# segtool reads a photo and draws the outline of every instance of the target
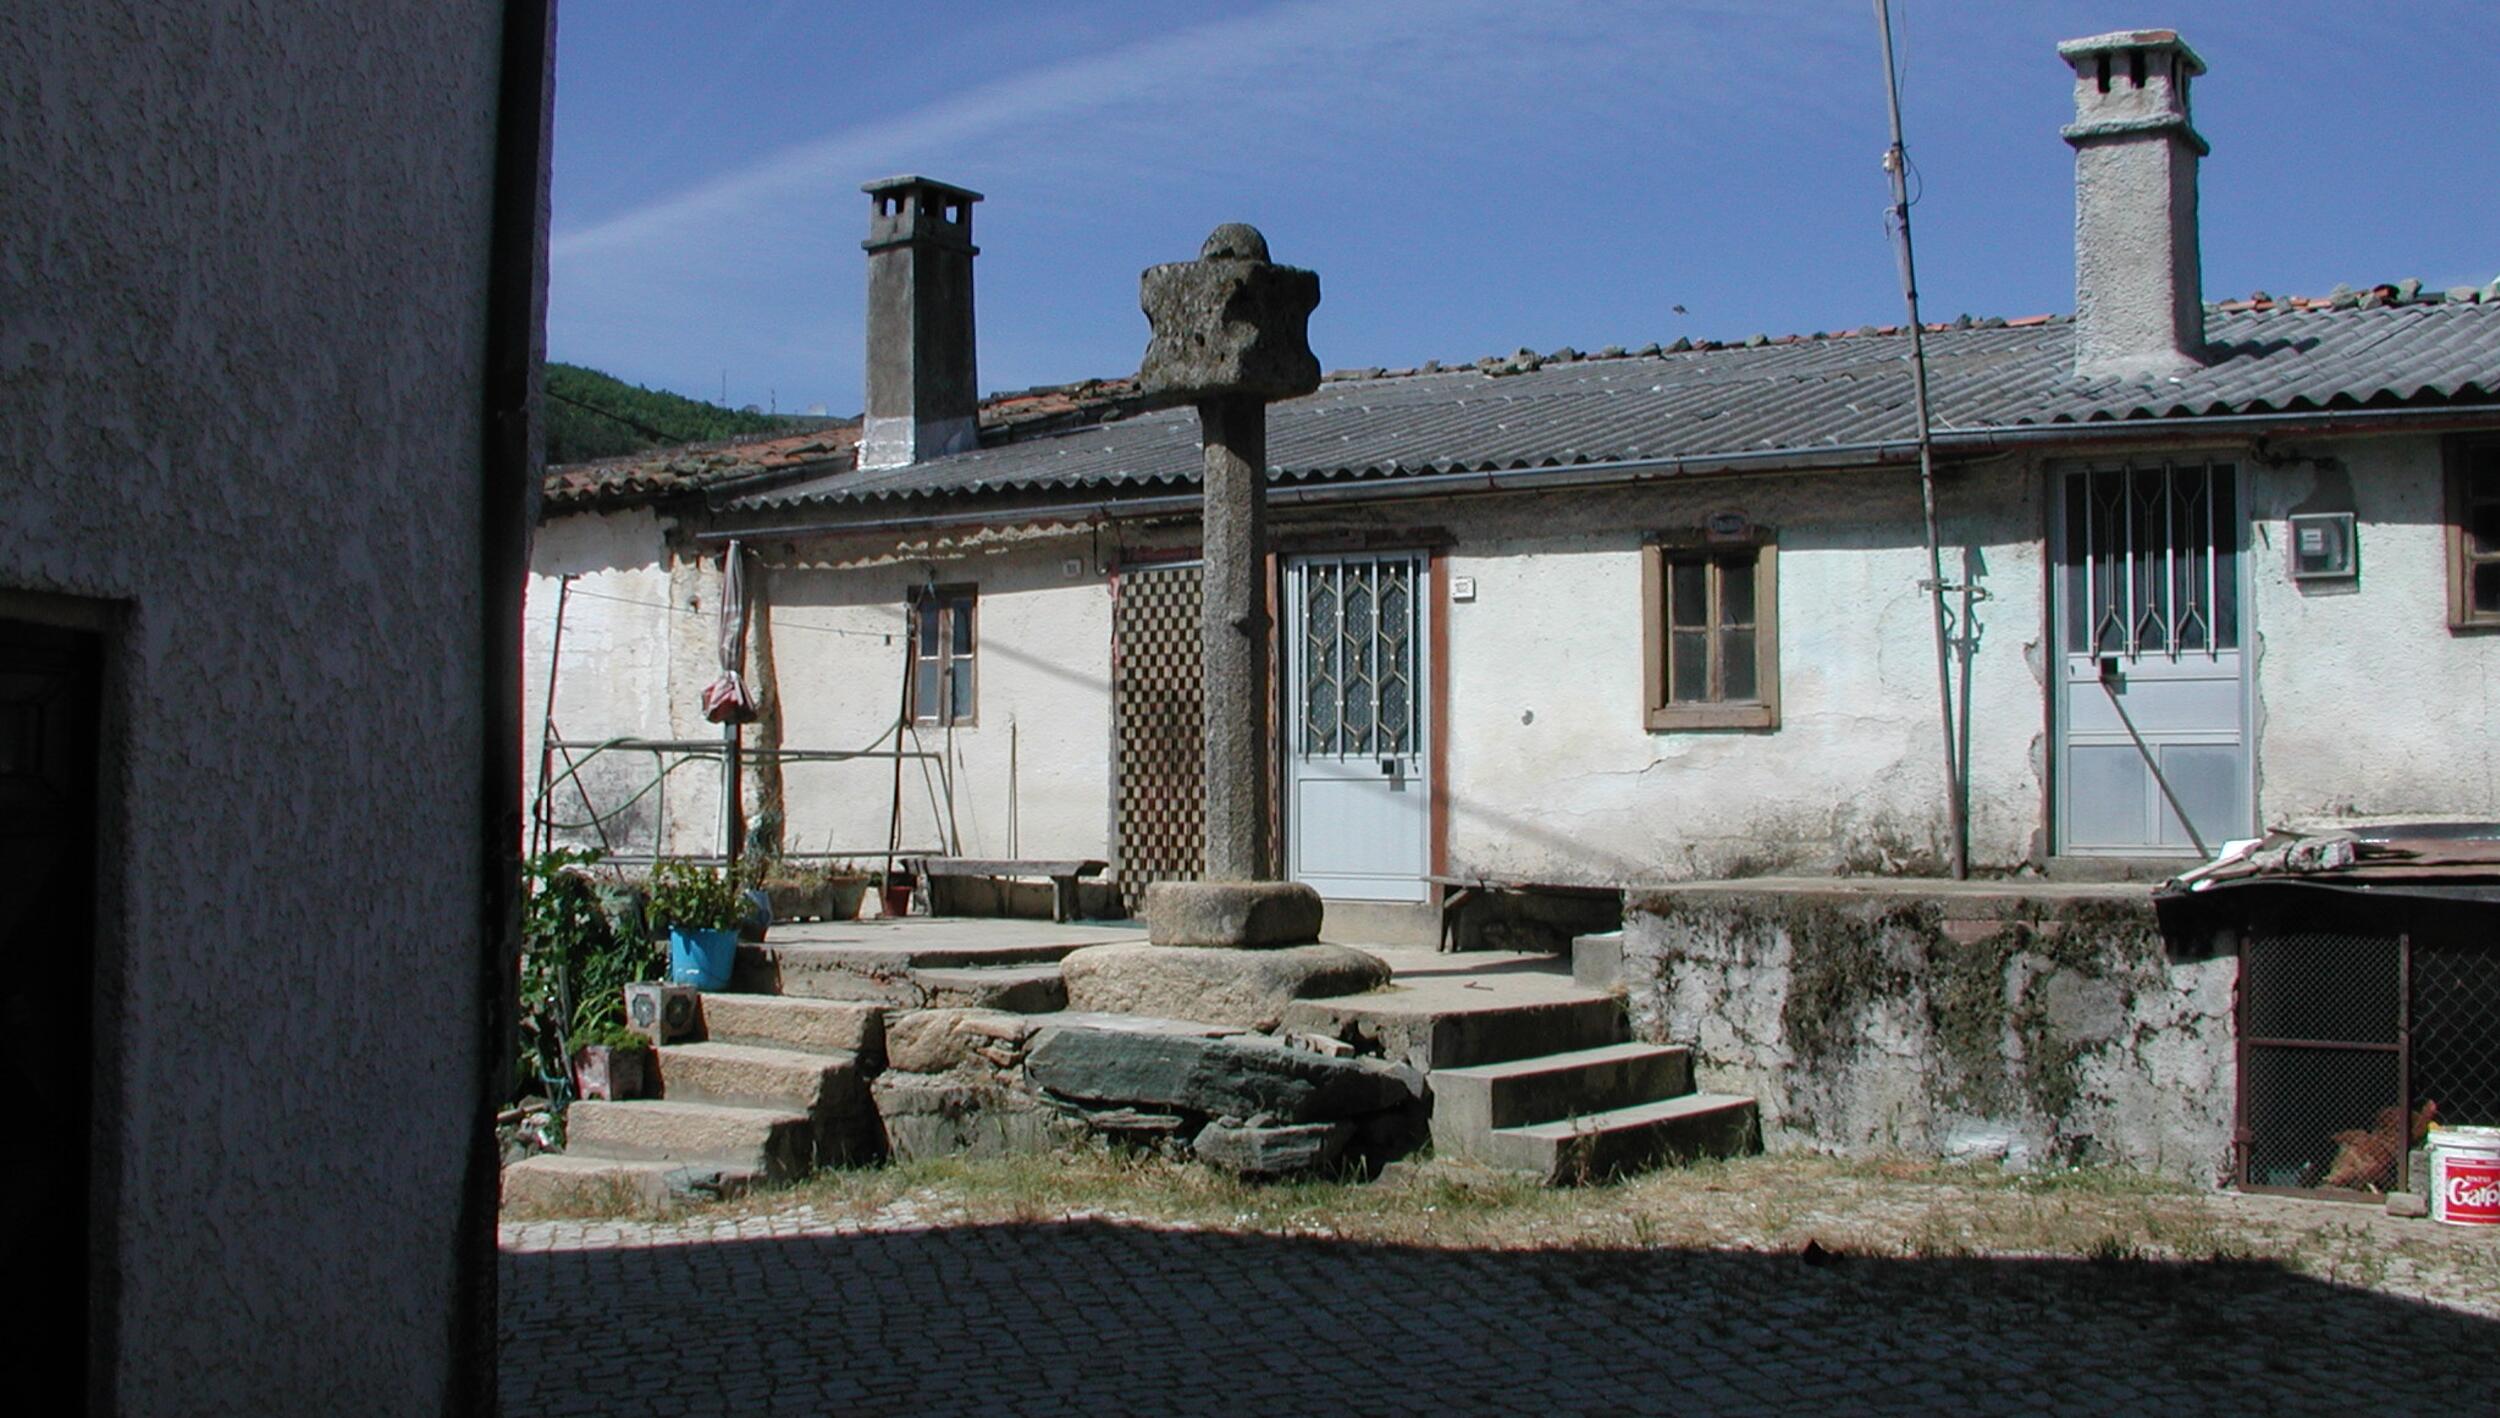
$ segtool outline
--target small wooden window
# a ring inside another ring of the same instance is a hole
[[[2450,624],[2456,629],[2500,627],[2500,439],[2487,438],[2453,443],[2449,449],[2448,472],[2450,508],[2448,535],[2450,554]]]
[[[1643,547],[1645,724],[1648,729],[1764,729],[1778,726],[1776,542],[1766,529],[1754,528],[1734,537],[1665,536]]]
[[[976,678],[975,665],[977,596],[969,585],[917,588],[909,597],[913,665],[910,701],[913,722],[963,726],[974,722]]]

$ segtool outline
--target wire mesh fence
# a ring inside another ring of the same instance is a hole
[[[2239,1007],[2239,1182],[2244,1188],[2369,1197],[2414,1185],[2412,1153],[2431,1125],[2500,1125],[2500,951],[2478,937],[2324,931],[2254,933],[2243,946]]]

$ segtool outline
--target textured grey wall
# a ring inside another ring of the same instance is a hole
[[[479,449],[501,8],[494,0],[143,3],[8,6],[0,40],[0,588],[112,599],[126,608],[112,660],[126,714],[107,791],[108,936],[122,993],[105,1022],[116,1135],[119,1396],[129,1412],[439,1412],[450,1355],[455,1218],[476,1079],[481,714]]]

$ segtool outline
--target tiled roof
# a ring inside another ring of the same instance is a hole
[[[824,424],[806,431],[677,446],[548,469],[542,486],[549,511],[587,510],[658,501],[695,492],[728,493],[787,485],[794,477],[839,475],[853,469],[860,432],[858,421]],[[1119,378],[1001,393],[984,400],[979,417],[985,442],[1005,443],[1108,417],[1142,406],[1132,379]]]
[[[1581,353],[1520,354],[1467,366],[1340,372],[1312,395],[1270,406],[1268,451],[1275,481],[1301,482],[1654,460],[1703,460],[1897,444],[1915,438],[1903,331],[1881,328],[1836,334]],[[1935,426],[1943,440],[1975,430],[2500,401],[2500,287],[2427,294],[2410,283],[2314,300],[2254,298],[2208,306],[2208,363],[2177,378],[2151,382],[2075,379],[2070,319],[2047,316],[1929,326],[1926,343]],[[769,511],[910,499],[1093,489],[1116,492],[1193,486],[1200,471],[1197,418],[1186,408],[1122,417],[1120,407],[1091,407],[1085,424],[898,469],[861,473],[846,467],[714,499],[726,511]]]

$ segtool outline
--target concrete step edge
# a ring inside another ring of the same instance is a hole
[[[1623,1131],[1755,1107],[1756,1099],[1739,1095],[1692,1092],[1677,1097],[1592,1113],[1568,1119],[1495,1129],[1495,1136],[1565,1141],[1583,1135]]]
[[[1428,1076],[1432,1079],[1477,1080],[1504,1080],[1544,1074],[1559,1074],[1616,1063],[1651,1058],[1666,1058],[1691,1053],[1687,1046],[1625,1042],[1480,1064],[1437,1068]]]

